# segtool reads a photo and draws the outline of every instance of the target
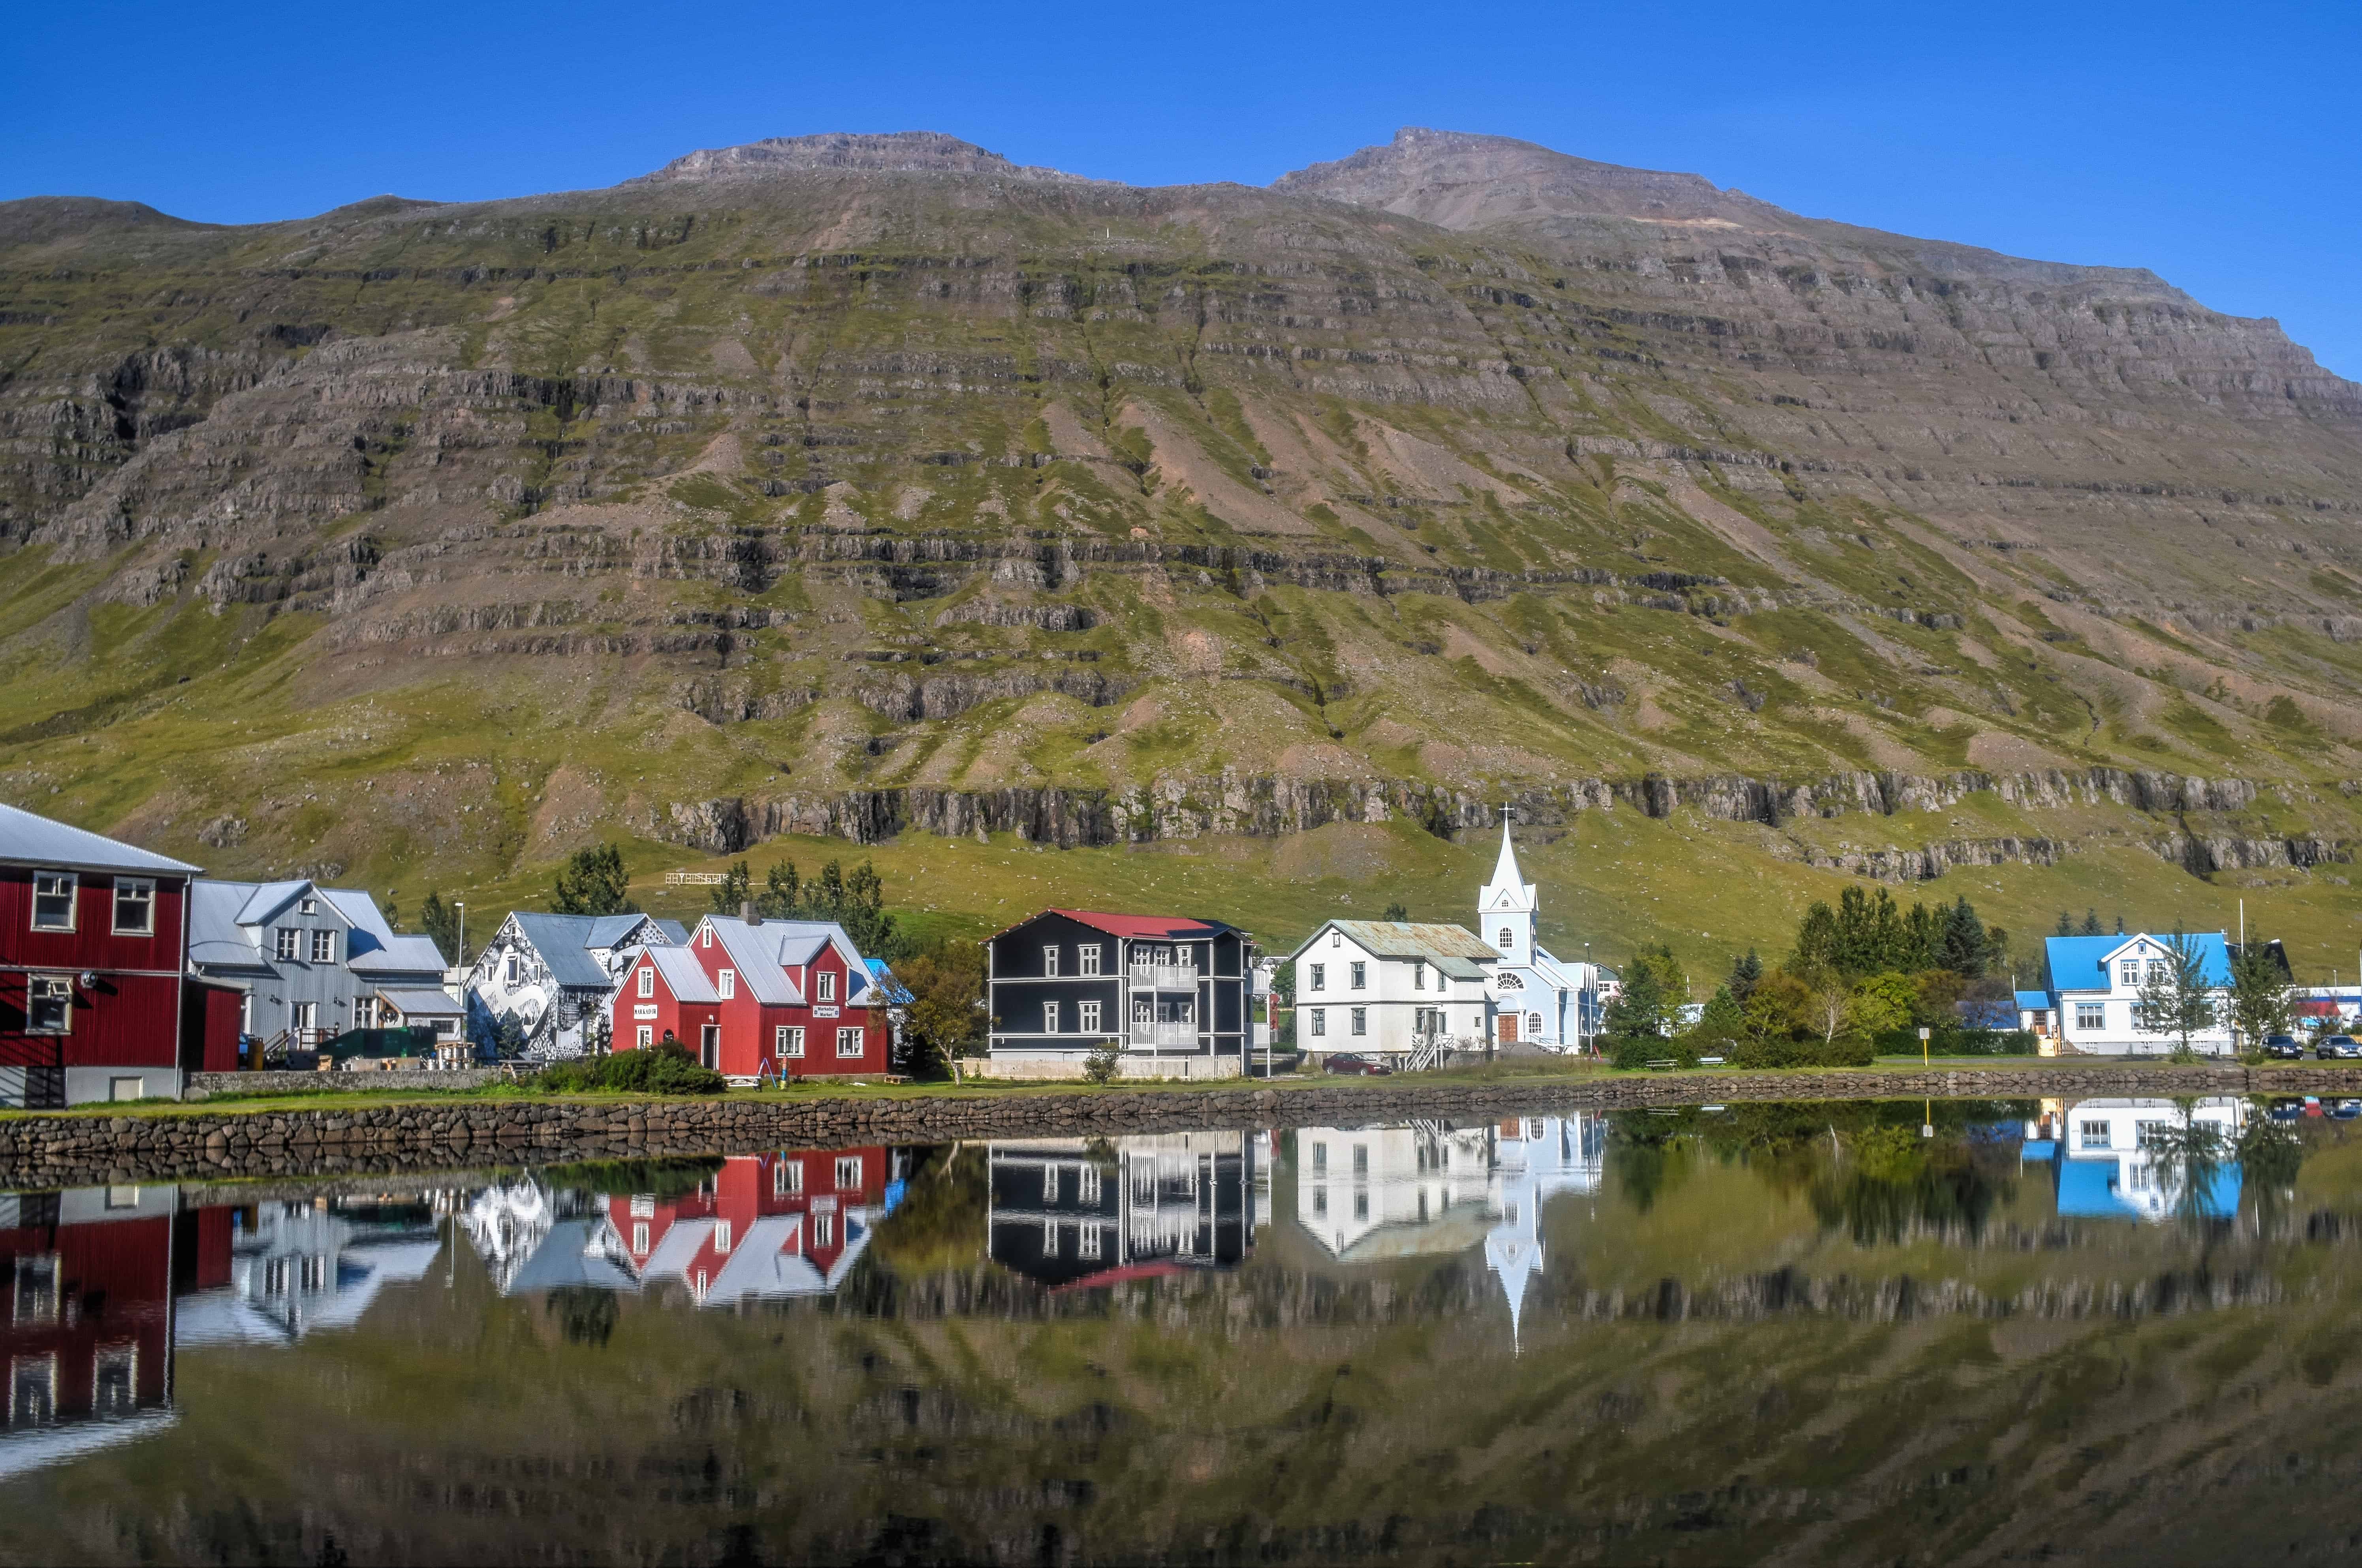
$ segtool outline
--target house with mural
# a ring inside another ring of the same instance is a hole
[[[2161,983],[2169,973],[2170,939],[2153,933],[2113,935],[2049,937],[2045,944],[2048,984],[2042,988],[2021,988],[2015,997],[2020,1027],[2035,1034],[2041,1054],[2160,1055],[2178,1043],[2175,1037],[2141,1029],[2139,994],[2144,986]],[[2226,1055],[2235,1048],[2224,1001],[2230,985],[2229,949],[2223,933],[2199,933],[2183,938],[2195,948],[2203,979],[2217,995],[2217,1022],[2191,1036],[2192,1048],[2204,1055]]]
[[[0,1107],[39,1110],[101,1100],[179,1097],[187,1071],[236,1066],[237,993],[192,980],[186,971],[190,889],[199,867],[12,807],[0,805]]]
[[[261,1040],[261,1058],[275,1063],[308,1053],[353,1030],[382,1028],[389,1013],[409,1019],[424,1013],[426,994],[441,993],[446,961],[430,937],[395,933],[365,890],[325,888],[304,878],[261,883],[200,878],[193,885],[189,962],[193,974],[243,991],[243,1031]],[[457,1036],[459,1009],[454,1002],[436,1022],[437,1032]]]
[[[493,1040],[509,1032],[521,1043],[520,1055],[532,1061],[568,1059],[612,1044],[607,1032],[626,954],[642,947],[685,943],[687,934],[679,923],[637,913],[590,916],[512,911],[471,963],[463,984],[474,1034]]]
[[[991,1076],[1032,1078],[1079,1077],[1091,1053],[1112,1046],[1122,1077],[1202,1078],[1239,1077],[1244,1070],[1253,947],[1246,933],[1219,921],[1168,915],[1137,915],[1051,908],[986,940]]]

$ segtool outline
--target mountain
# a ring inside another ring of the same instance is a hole
[[[628,832],[640,867],[789,834],[1018,832],[1059,845],[1187,844],[1390,821],[1451,835],[1498,812],[1594,848],[1610,823],[1650,823],[1730,878],[1766,878],[1762,932],[1834,873],[1953,879],[2045,922],[2060,904],[2128,899],[2136,920],[2227,922],[2232,893],[2338,944],[2361,766],[2361,388],[2325,372],[2274,323],[2219,315],[2146,271],[2040,262],[1796,215],[1694,175],[1617,169],[1500,138],[1409,130],[1273,184],[1139,188],[1033,169],[933,133],[803,137],[694,153],[614,188],[457,204],[382,197],[303,220],[217,227],[81,198],[0,204],[0,795],[237,871],[336,867],[354,876],[526,888],[576,845]],[[1598,888],[1598,938],[1684,925],[1637,890],[1659,858]]]

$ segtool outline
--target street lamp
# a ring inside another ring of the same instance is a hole
[[[466,901],[455,900],[454,906],[458,919],[458,931],[454,958],[454,966],[464,969],[467,966],[465,959],[465,918]]]

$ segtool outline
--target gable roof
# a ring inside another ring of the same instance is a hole
[[[2050,937],[2044,943],[2053,988],[2060,990],[2112,989],[2107,968],[2118,954],[2143,941],[2163,949],[2169,939],[2148,932],[2121,935]],[[2196,948],[2203,977],[2211,986],[2226,986],[2232,983],[2225,941],[2222,933],[2188,933],[2183,938]]]
[[[1012,932],[1043,914],[1055,914],[1120,938],[1159,940],[1201,940],[1236,930],[1224,922],[1190,917],[1135,915],[1051,908],[1005,929]]]
[[[299,878],[262,883],[230,883],[222,885],[237,887],[246,890],[247,896],[235,915],[236,923],[244,926],[259,924],[275,915],[304,889],[314,886],[308,880]]]
[[[785,972],[787,968],[811,964],[825,947],[834,946],[845,965],[848,1003],[866,994],[871,981],[866,963],[840,923],[768,919],[751,924],[738,916],[708,915],[700,924],[712,927],[758,1001],[777,1005],[802,1005],[806,999]]]
[[[661,924],[637,913],[599,916],[560,914],[513,910],[508,918],[546,965],[557,984],[564,988],[606,990],[613,983],[605,968],[590,955],[593,949],[613,949],[634,936],[644,924]]]
[[[640,957],[655,965],[671,996],[679,1002],[718,1003],[721,999],[714,984],[690,951],[681,947],[650,944],[639,950]]]
[[[193,965],[269,966],[273,960],[263,949],[259,928],[308,888],[349,927],[346,950],[346,965],[362,974],[429,974],[439,977],[447,963],[429,937],[394,933],[367,891],[322,888],[303,878],[260,883],[223,880],[198,877],[190,883],[188,958]]]
[[[1311,950],[1322,932],[1334,928],[1375,956],[1424,959],[1443,968],[1450,960],[1454,966],[1449,972],[1469,978],[1457,966],[1498,962],[1500,953],[1461,926],[1444,923],[1331,920],[1324,922],[1296,951],[1296,957]]]
[[[392,934],[384,939],[380,945],[364,952],[352,953],[348,959],[348,966],[359,974],[412,973],[430,973],[439,976],[447,966],[440,949],[430,937],[423,935]]]
[[[78,869],[165,873],[194,876],[202,868],[12,806],[0,805],[0,862],[39,865]]]

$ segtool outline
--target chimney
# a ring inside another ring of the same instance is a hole
[[[762,919],[756,902],[750,899],[741,902],[741,918],[747,925],[760,925]]]

